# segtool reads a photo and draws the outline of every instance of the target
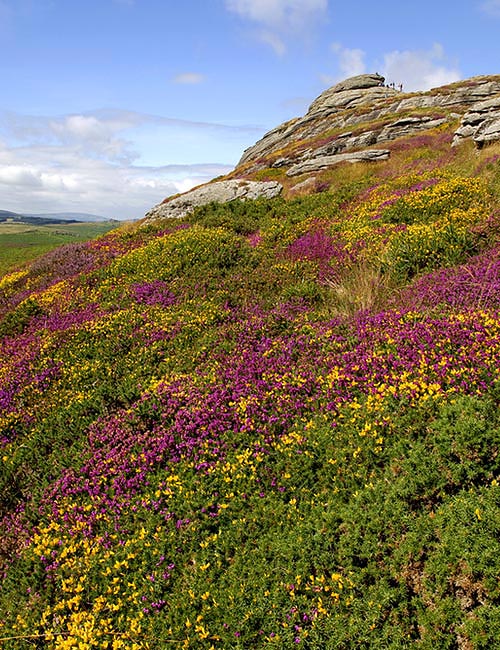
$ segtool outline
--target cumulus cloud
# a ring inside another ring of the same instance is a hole
[[[344,47],[339,43],[334,43],[331,47],[338,57],[338,64],[342,77],[345,78],[362,74],[366,72],[365,58],[366,54],[363,50],[355,48],[353,49]]]
[[[96,114],[75,114],[52,117],[22,115],[10,112],[4,112],[0,117],[0,133],[7,134],[11,142],[18,144],[49,145],[56,147],[66,146],[71,147],[85,155],[104,159],[115,162],[126,161],[130,162],[136,158],[138,154],[133,149],[132,142],[120,135],[142,122],[140,115],[123,111],[116,111],[100,116]]]
[[[185,72],[177,75],[173,78],[173,82],[177,84],[185,84],[189,85],[198,84],[204,81],[205,77],[201,74],[193,72]]]
[[[41,187],[42,185],[40,172],[34,167],[26,165],[8,165],[0,167],[0,183],[7,185],[16,185],[20,187],[30,188],[35,187]]]
[[[365,73],[379,71],[386,79],[387,83],[394,83],[398,86],[402,83],[404,91],[423,91],[459,80],[461,76],[461,72],[456,64],[449,61],[442,46],[436,42],[429,50],[418,50],[392,51],[384,54],[381,61],[366,63],[367,55],[365,51],[355,48],[347,48],[338,43],[333,43],[331,49],[337,58],[336,66],[338,71],[337,75],[321,74],[320,78],[325,85],[332,85],[343,79]]]
[[[295,29],[299,28],[307,21],[325,12],[327,8],[327,0],[226,0],[226,7],[231,11],[238,13],[243,17],[265,25],[280,28],[291,28]]]
[[[448,62],[442,46],[437,43],[430,50],[422,51],[393,51],[385,54],[383,58],[382,72],[387,81],[398,84],[402,83],[405,91],[423,91],[452,82],[460,80],[461,74],[458,65]]]
[[[12,154],[11,163],[0,163],[0,185],[2,197],[2,209],[31,213],[62,211],[88,212],[118,219],[140,218],[154,205],[170,195],[186,191],[219,175],[227,173],[233,168],[227,165],[193,165],[153,167],[141,166],[117,166],[71,154],[66,152],[63,172],[51,167],[51,162],[44,152],[28,147],[21,155]],[[35,164],[21,164],[22,159],[28,157],[35,159]]]
[[[282,55],[286,50],[286,39],[292,35],[307,34],[314,22],[326,14],[328,6],[328,0],[224,0],[227,9],[245,19],[249,20],[259,26],[257,33],[258,38],[272,47],[277,54]]]
[[[211,123],[193,122],[121,110],[103,110],[85,114],[56,116],[26,116],[10,113],[0,113],[0,167],[1,209],[30,213],[65,211],[87,212],[120,219],[140,218],[154,205],[169,195],[185,191],[231,170],[234,165],[203,162],[200,142],[207,143],[207,155],[217,156],[217,143],[223,141],[229,148],[233,143],[235,159],[244,148],[242,141],[255,140],[262,130],[254,127],[237,127]],[[168,155],[177,161],[181,157],[174,147],[190,139],[197,144],[196,152],[199,164],[168,164]],[[139,152],[151,139],[161,143],[164,164],[147,164],[147,153]]]

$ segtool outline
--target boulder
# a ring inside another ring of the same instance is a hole
[[[348,108],[352,108],[378,99],[390,97],[398,92],[393,89],[384,86],[384,77],[377,74],[367,74],[350,78],[326,90],[318,96],[310,106],[307,115],[311,116],[327,112],[329,113]]]
[[[145,216],[146,222],[162,218],[180,218],[186,216],[197,207],[211,203],[224,203],[235,200],[241,200],[256,199],[261,197],[272,198],[279,195],[284,187],[276,181],[263,182],[251,181],[240,179],[231,179],[233,180],[220,181],[207,184],[189,191],[181,195],[168,199],[152,208]]]
[[[500,114],[496,116],[496,117],[484,120],[483,122],[473,135],[473,139],[477,147],[481,148],[486,144],[500,140]]]
[[[337,92],[348,90],[370,88],[384,85],[385,78],[377,73],[371,74],[363,74],[351,77],[336,84],[332,89],[332,91]]]
[[[467,139],[472,139],[478,148],[482,147],[486,144],[491,142],[500,140],[500,89],[498,94],[485,100],[480,101],[472,105],[470,109],[463,117],[460,126],[455,133],[451,146],[455,146]]]
[[[355,163],[359,162],[387,160],[390,155],[390,151],[386,149],[367,149],[369,150],[332,155],[321,156],[308,159],[293,166],[286,172],[287,176],[295,176],[300,174],[320,171],[326,169],[343,162]]]
[[[289,189],[289,194],[294,195],[298,194],[302,192],[309,192],[313,190],[316,186],[317,181],[316,177],[312,176],[300,182],[295,185]]]

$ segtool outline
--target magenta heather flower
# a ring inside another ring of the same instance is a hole
[[[141,304],[152,305],[156,305],[164,307],[168,307],[174,304],[176,299],[173,293],[168,288],[167,284],[163,281],[159,280],[154,281],[134,284],[131,288],[134,299]]]
[[[347,257],[343,244],[338,242],[332,238],[322,230],[313,230],[306,233],[297,239],[289,245],[286,251],[286,256],[295,259],[303,259],[312,260],[320,262],[329,262],[334,256],[338,262],[343,262]]]
[[[457,267],[441,269],[421,277],[395,300],[398,304],[420,309],[425,308],[433,308],[440,305],[463,309],[496,308],[500,307],[500,246],[470,259],[467,263]]]
[[[257,232],[248,235],[247,240],[250,246],[253,248],[257,247],[261,242],[262,241],[262,237],[261,233],[257,231]]]

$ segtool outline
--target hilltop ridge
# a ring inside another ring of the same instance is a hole
[[[311,105],[305,116],[276,127],[243,153],[237,168],[248,174],[262,169],[264,165],[273,167],[286,166],[290,175],[296,174],[292,167],[299,162],[325,156],[332,156],[351,150],[357,150],[437,127],[447,122],[454,122],[468,116],[459,129],[462,138],[471,137],[476,143],[483,142],[485,122],[489,125],[498,122],[500,117],[500,77],[480,76],[425,92],[406,93],[384,85],[385,79],[378,74],[357,76],[346,80],[324,91]],[[276,157],[276,151],[291,149],[291,153]],[[500,138],[497,128],[491,139]],[[319,143],[316,139],[321,136],[328,141]],[[463,125],[471,125],[470,129],[464,132]],[[243,166],[252,161],[254,166]],[[471,122],[472,114],[478,118]],[[488,106],[484,106],[485,100],[489,100]]]
[[[479,76],[423,92],[406,93],[392,85],[386,85],[384,76],[375,73],[359,75],[346,79],[323,91],[311,104],[305,115],[288,121],[272,129],[253,145],[244,151],[235,169],[228,176],[211,183],[209,191],[191,190],[177,197],[169,197],[146,213],[147,221],[181,214],[176,206],[183,204],[182,214],[186,214],[198,206],[213,201],[223,203],[230,200],[246,198],[245,184],[236,196],[227,180],[234,183],[235,179],[253,181],[251,197],[268,196],[269,188],[262,184],[260,193],[258,182],[263,179],[282,183],[281,187],[294,187],[286,178],[299,177],[300,184],[317,174],[342,163],[374,162],[387,160],[391,154],[390,144],[409,136],[428,133],[440,127],[453,129],[452,147],[470,139],[478,148],[500,139],[500,76]],[[275,186],[275,195],[280,192]]]

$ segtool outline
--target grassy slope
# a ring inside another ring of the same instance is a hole
[[[116,224],[106,223],[88,223],[66,224],[35,226],[37,225],[6,222],[0,224],[0,276],[30,262],[45,253],[66,243],[89,240],[107,232],[116,226]]]
[[[499,390],[500,316],[497,148],[450,150],[450,133],[440,131],[393,144],[392,160],[379,166],[361,165],[337,168],[318,177],[318,193],[306,197],[202,208],[190,218],[140,230],[124,229],[92,242],[65,247],[0,280],[3,343],[0,364],[2,447],[2,555],[1,636],[5,648],[410,648],[491,648],[500,645]]]

